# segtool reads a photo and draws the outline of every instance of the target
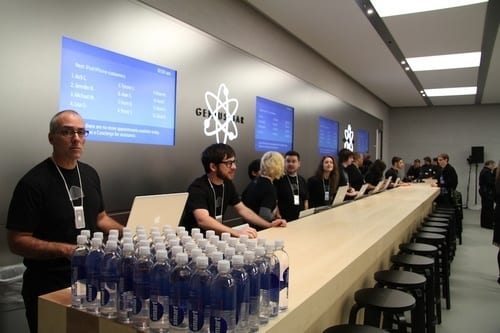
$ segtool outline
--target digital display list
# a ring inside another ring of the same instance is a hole
[[[68,38],[63,36],[62,43],[61,84],[60,95],[60,109],[72,109],[80,113],[86,122],[86,127],[89,131],[88,140],[94,141],[117,142],[162,145],[174,145],[175,141],[176,75],[176,71],[103,49]]]
[[[338,152],[339,134],[339,122],[323,117],[319,117],[318,124],[318,139],[319,155],[328,155],[337,156]]]
[[[369,152],[369,133],[367,130],[359,129],[357,132],[357,151],[361,153],[365,153]]]
[[[294,108],[280,103],[257,96],[256,99],[256,112],[255,135],[255,151],[277,151],[283,153],[293,149],[294,112]]]

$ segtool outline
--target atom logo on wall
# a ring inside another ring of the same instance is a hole
[[[354,150],[354,133],[350,124],[349,123],[347,127],[344,131],[344,148],[348,149],[352,151]]]
[[[238,137],[238,130],[234,121],[236,113],[238,109],[239,103],[236,98],[229,98],[229,90],[226,85],[222,83],[219,86],[217,94],[209,91],[205,92],[205,102],[210,114],[208,118],[204,120],[204,134],[207,136],[216,136],[216,143],[227,143],[228,139],[232,141]]]

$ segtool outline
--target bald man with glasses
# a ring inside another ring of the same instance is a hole
[[[7,239],[10,250],[15,254],[22,256],[26,270],[23,277],[22,295],[24,300],[30,332],[37,332],[37,320],[38,296],[61,289],[69,287],[71,282],[70,259],[75,248],[76,238],[82,229],[107,232],[112,229],[122,230],[122,225],[107,215],[104,206],[99,176],[93,167],[80,161],[88,133],[83,119],[75,110],[64,110],[53,116],[49,125],[48,141],[52,146],[52,154],[22,177],[15,188],[9,208],[7,220]]]

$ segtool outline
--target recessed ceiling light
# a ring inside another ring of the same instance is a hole
[[[408,58],[406,59],[413,71],[422,71],[437,70],[458,68],[462,68],[479,67],[480,63],[481,56],[481,52],[470,52],[468,53],[464,53],[432,56],[420,57]]]
[[[406,62],[407,61],[403,60],[400,62],[402,65],[406,64]]]
[[[410,66],[409,68],[408,66],[404,68],[406,70],[404,71],[409,71],[410,70]]]
[[[375,8],[380,17],[384,17],[408,14],[443,9],[463,6],[486,2],[489,0],[423,0],[371,0],[372,4]]]
[[[477,90],[477,87],[458,87],[454,88],[445,88],[429,89],[425,89],[425,93],[430,97],[445,96],[450,96],[471,95],[475,95]]]
[[[370,15],[372,15],[374,12],[375,11],[371,8],[367,10],[367,14]]]

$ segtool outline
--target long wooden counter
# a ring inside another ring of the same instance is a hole
[[[287,228],[270,229],[259,232],[259,236],[270,240],[283,239],[290,259],[289,310],[260,328],[260,332],[280,333],[285,332],[322,332],[325,328],[334,324],[347,322],[355,291],[363,287],[374,286],[373,273],[379,270],[388,268],[390,256],[396,252],[400,243],[407,241],[425,215],[431,210],[433,201],[439,192],[427,184],[414,184],[407,187],[400,187],[328,210],[318,213],[288,224]],[[70,301],[69,288],[45,295],[39,298],[39,333],[69,332],[136,332],[132,328],[69,308]]]

